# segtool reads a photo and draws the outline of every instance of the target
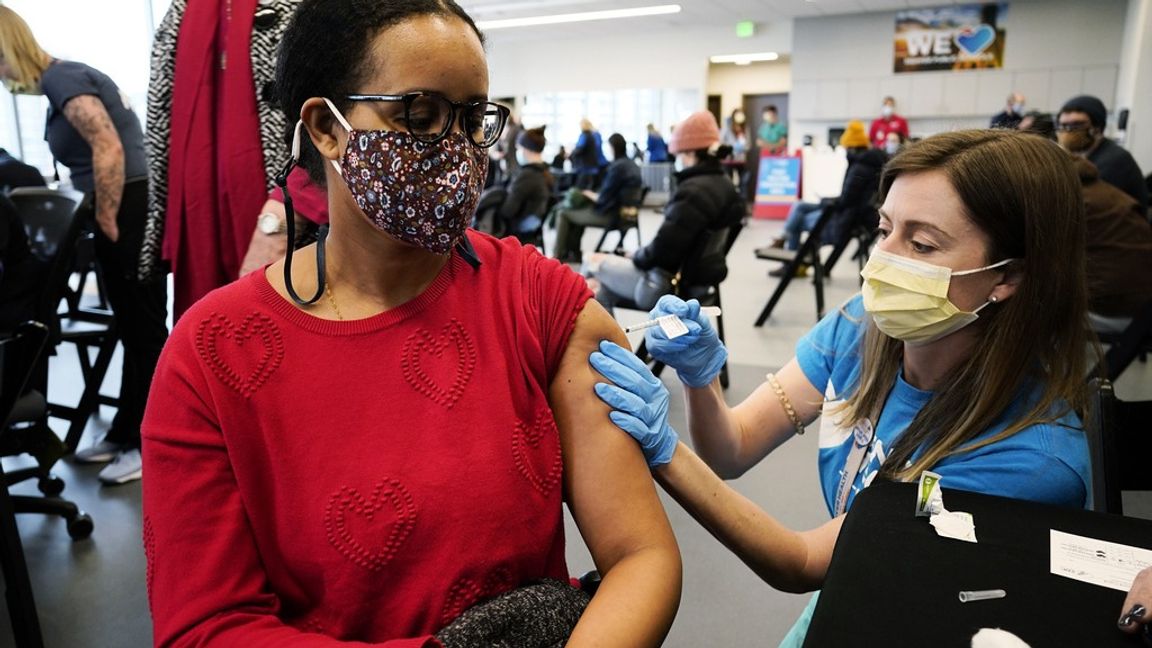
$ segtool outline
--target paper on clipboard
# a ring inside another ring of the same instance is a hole
[[[1053,574],[1121,591],[1127,592],[1138,572],[1152,564],[1152,550],[1145,549],[1067,533],[1052,529],[1050,533],[1050,570]]]

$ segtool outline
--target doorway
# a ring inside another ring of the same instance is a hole
[[[789,93],[770,93],[768,94],[747,94],[743,96],[743,109],[749,125],[749,133],[750,145],[748,150],[746,168],[752,181],[745,183],[745,198],[749,201],[754,200],[759,167],[760,151],[756,143],[756,135],[762,120],[761,113],[769,105],[776,106],[779,122],[788,126],[789,120]],[[795,148],[796,142],[789,141],[789,149]]]

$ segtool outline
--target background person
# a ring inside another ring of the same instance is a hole
[[[599,193],[583,188],[581,194],[592,204],[575,208],[558,205],[555,214],[557,232],[554,256],[562,261],[579,263],[582,258],[580,246],[585,226],[605,227],[611,223],[615,213],[622,205],[624,196],[642,187],[642,177],[639,167],[627,156],[625,138],[617,132],[609,136],[609,144],[613,152],[613,162],[609,165]]]
[[[757,145],[763,154],[778,156],[787,154],[788,146],[788,134],[787,127],[779,121],[778,111],[776,105],[768,105],[762,112],[762,120],[757,132]]]
[[[879,117],[872,121],[869,130],[869,138],[875,148],[885,149],[889,133],[896,132],[900,134],[903,140],[907,140],[910,136],[909,128],[906,120],[896,112],[896,101],[892,96],[887,96],[883,100]]]
[[[145,281],[137,280],[136,268],[142,245],[147,214],[148,180],[140,122],[112,78],[82,63],[55,59],[41,49],[24,20],[9,8],[0,5],[0,75],[13,93],[45,95],[49,104],[44,134],[54,159],[71,170],[71,183],[89,197],[94,211],[96,256],[124,350],[119,401],[115,417],[104,439],[74,454],[77,461],[88,463],[111,462],[98,473],[104,484],[122,484],[141,478],[140,427],[156,364],[166,339],[167,294],[166,279],[162,276]]]
[[[672,292],[672,280],[679,271],[684,286],[708,285],[722,279],[728,273],[724,255],[705,258],[700,256],[699,248],[708,241],[710,232],[736,224],[743,218],[745,210],[743,201],[726,176],[720,161],[730,153],[720,142],[720,133],[713,115],[707,111],[699,111],[689,116],[675,128],[668,146],[682,170],[676,173],[676,190],[664,211],[665,217],[653,240],[628,257],[606,254],[595,255],[588,264],[596,269],[597,300],[609,310],[621,300],[633,302],[639,309],[649,310],[661,296]]]
[[[927,468],[940,474],[946,487],[1075,507],[1085,506],[1089,491],[1089,450],[1075,409],[1086,404],[1085,349],[1088,340],[1083,269],[1083,211],[1073,164],[1061,150],[1040,138],[1002,129],[937,134],[911,146],[887,164],[881,184],[880,240],[864,270],[864,292],[827,316],[797,344],[797,355],[735,408],[726,404],[717,377],[728,355],[698,304],[664,296],[650,315],[676,314],[687,323],[689,334],[669,340],[658,327],[646,330],[645,340],[652,357],[676,369],[684,388],[694,452],[681,442],[667,422],[667,390],[634,355],[607,341],[590,358],[591,365],[615,384],[597,384],[597,394],[614,408],[611,419],[640,443],[660,485],[771,586],[798,593],[821,587],[842,521],[857,493],[877,478],[913,481]],[[818,468],[830,521],[811,531],[793,532],[723,482],[741,475],[821,415]],[[816,598],[781,646],[800,645]]]
[[[524,218],[535,216],[538,221],[533,229],[537,231],[547,213],[548,205],[554,191],[555,180],[542,158],[542,153],[546,143],[544,126],[531,129],[522,129],[517,137],[515,154],[519,170],[510,182],[506,199],[499,209],[499,217],[512,234],[520,233],[518,226]]]
[[[990,128],[1001,128],[1016,129],[1019,125],[1025,114],[1026,99],[1022,94],[1014,92],[1008,96],[1005,107],[1002,111],[991,118],[990,123]]]
[[[269,194],[268,199],[262,208],[247,251],[242,261],[238,278],[280,259],[285,255],[288,246],[286,217],[283,190],[276,186]],[[318,227],[328,223],[327,194],[323,187],[311,181],[304,169],[298,167],[289,172],[288,180],[295,213],[295,237],[294,246],[298,248],[315,240]]]
[[[657,128],[650,122],[646,127],[647,133],[646,150],[649,163],[662,163],[668,161],[668,152],[667,145],[663,137]]]
[[[1146,212],[1149,206],[1149,192],[1138,164],[1127,150],[1104,136],[1107,112],[1102,101],[1093,96],[1083,95],[1068,100],[1061,109],[1057,117],[1057,139],[1061,146],[1072,153],[1084,157],[1098,169],[1101,178],[1133,197]]]
[[[585,118],[580,121],[581,132],[570,156],[577,176],[576,185],[579,189],[596,190],[600,185],[600,175],[609,163],[603,152],[603,144],[600,133],[596,130],[590,120]]]
[[[466,13],[450,0],[303,0],[280,45],[275,86],[285,114],[299,115],[300,163],[327,189],[330,229],[315,245],[210,294],[181,317],[164,352],[145,426],[144,518],[154,642],[166,646],[300,645],[453,646],[454,622],[484,600],[544,579],[568,589],[562,501],[566,501],[604,580],[572,631],[567,645],[659,645],[676,612],[681,570],[676,544],[639,452],[613,429],[594,397],[586,357],[601,336],[624,340],[614,322],[591,298],[582,278],[511,238],[500,240],[468,229],[486,173],[487,150],[501,134],[506,109],[487,101],[488,74],[481,36]],[[541,604],[507,620],[514,626],[548,622],[553,609]]]

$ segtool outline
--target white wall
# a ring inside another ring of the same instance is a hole
[[[1145,174],[1152,173],[1152,0],[1130,0],[1125,26],[1124,43],[1120,65],[1116,104],[1120,108],[1127,108],[1131,111],[1127,132],[1123,144],[1130,151]]]
[[[792,22],[782,21],[763,25],[761,33],[751,38],[737,39],[730,28],[718,29],[683,30],[675,33],[651,34],[638,33],[627,36],[604,36],[591,43],[585,38],[562,38],[550,33],[547,40],[521,40],[501,42],[496,34],[489,46],[490,96],[513,96],[556,91],[591,91],[638,88],[671,88],[696,90],[705,101],[709,64],[708,57],[714,55],[771,51],[788,52],[792,47]]]
[[[1128,6],[1126,0],[1049,0],[1042,2],[1011,2],[1001,25],[1006,29],[1004,69],[893,74],[893,39],[895,12],[889,12],[797,19],[794,28],[792,63],[793,86],[790,101],[790,128],[797,137],[810,132],[822,143],[828,126],[841,126],[849,117],[869,121],[877,115],[882,98],[888,94],[898,99],[898,111],[908,118],[913,135],[925,135],[950,127],[986,126],[991,115],[1001,110],[1007,95],[1014,90],[1026,94],[1030,109],[1057,110],[1066,98],[1083,93],[1099,95],[1110,108],[1115,105],[1121,46]]]

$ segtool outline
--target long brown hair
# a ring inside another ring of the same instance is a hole
[[[14,73],[15,79],[7,82],[14,90],[33,88],[37,86],[44,71],[51,61],[51,57],[41,48],[27,24],[16,12],[6,6],[0,5],[0,53]]]
[[[1021,277],[1015,295],[1002,302],[988,305],[974,324],[982,329],[970,354],[934,389],[934,394],[892,446],[880,474],[888,478],[909,480],[949,456],[998,442],[1033,424],[1055,421],[1072,409],[1081,410],[1086,398],[1085,349],[1094,339],[1088,329],[1084,263],[1084,215],[1079,180],[1071,157],[1052,142],[1031,135],[1005,130],[974,130],[939,134],[907,147],[886,165],[881,181],[881,202],[897,177],[930,171],[943,171],[965,207],[966,215],[991,241],[986,264],[1016,258],[1009,268]],[[860,379],[841,411],[841,425],[850,426],[864,418],[877,421],[901,366],[903,343],[881,333],[867,318]],[[1023,396],[1032,402],[1002,432],[974,442]]]

